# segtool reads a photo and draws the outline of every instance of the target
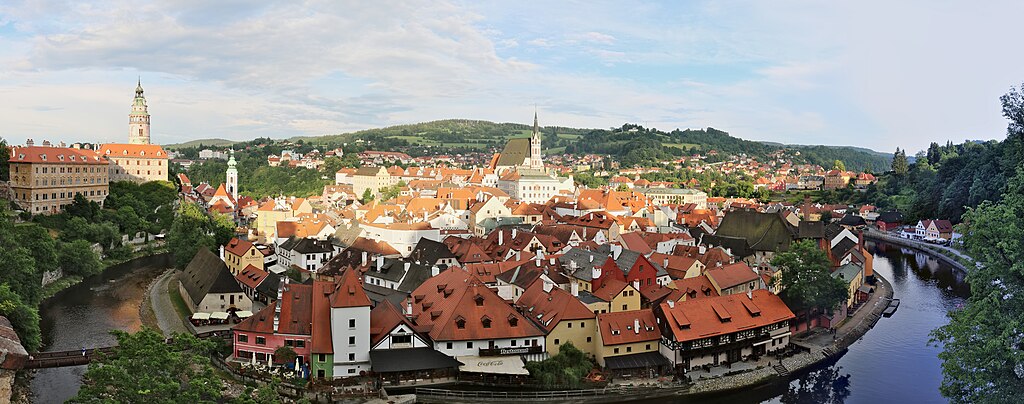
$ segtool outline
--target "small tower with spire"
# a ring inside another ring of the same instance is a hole
[[[150,117],[143,90],[141,86],[141,77],[139,79],[136,90],[131,112],[129,116],[129,144],[150,144]]]
[[[535,113],[532,136],[530,143],[530,153],[529,168],[542,170],[544,167],[542,157],[541,140],[541,136],[539,127],[537,111],[535,109]]]
[[[232,149],[228,163],[228,167],[226,171],[226,180],[225,184],[227,189],[226,190],[231,196],[234,201],[238,201],[238,172],[236,166],[236,162]]]

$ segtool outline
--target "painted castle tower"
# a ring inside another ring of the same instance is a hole
[[[530,151],[529,168],[534,169],[543,170],[544,167],[542,158],[541,137],[538,121],[537,113],[535,110],[535,116],[532,136],[530,142]]]
[[[148,109],[141,85],[141,80],[139,80],[135,93],[135,97],[132,106],[132,110],[129,116],[130,129],[129,138],[129,144],[150,144],[150,117]]]

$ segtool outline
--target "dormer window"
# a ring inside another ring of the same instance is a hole
[[[478,294],[474,298],[474,300],[476,304],[476,306],[480,307],[483,306],[484,301],[484,297],[483,296]]]
[[[491,328],[492,321],[490,317],[485,315],[485,316],[482,317],[482,323],[484,328]]]
[[[41,160],[47,160],[47,158],[46,154],[41,154],[40,156]]]
[[[458,318],[457,318],[455,322],[458,329],[465,329],[466,321],[464,318],[460,317]]]
[[[64,161],[64,155],[59,155],[58,158],[60,161]]]
[[[510,326],[515,327],[518,325],[518,318],[517,318],[513,315],[510,314],[508,318],[508,319]]]
[[[140,156],[145,156],[145,151],[140,151]]]
[[[619,335],[620,333],[620,331],[618,330],[612,330],[611,333],[613,335]]]

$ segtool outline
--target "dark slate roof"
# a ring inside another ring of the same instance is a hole
[[[705,234],[700,239],[702,244],[714,247],[721,247],[729,250],[729,251],[734,257],[744,258],[755,254],[755,250],[750,247],[746,238],[738,237],[729,237],[718,235],[713,235]]]
[[[323,253],[328,253],[333,251],[333,245],[330,241],[307,238],[303,238],[298,241],[291,250],[304,254]]]
[[[848,238],[844,238],[831,248],[832,253],[834,258],[841,258],[848,251],[852,248],[858,244],[854,241]]]
[[[400,285],[398,286],[398,290],[409,294],[421,285],[432,276],[432,266],[422,265],[414,263],[410,267],[405,277]],[[447,268],[445,265],[444,268],[439,267],[439,270],[443,270]]]
[[[371,370],[378,373],[402,372],[457,368],[464,364],[455,359],[429,347],[420,348],[392,349],[370,350]]]
[[[628,369],[645,368],[671,365],[668,359],[658,352],[646,352],[633,354],[605,357],[606,368],[613,370]]]
[[[200,248],[195,256],[182,273],[180,281],[194,304],[199,304],[206,295],[212,293],[242,293],[241,288],[232,276],[225,263],[216,255],[204,248]]]
[[[590,304],[600,302],[607,302],[602,299],[595,296],[589,292],[581,290],[578,295],[578,299],[585,304]]]
[[[264,296],[268,296],[272,297],[276,296],[277,291],[281,280],[280,276],[269,271],[264,280],[256,287],[256,291]]]
[[[408,257],[415,262],[426,265],[432,265],[441,259],[450,258],[457,258],[448,248],[444,243],[425,238],[421,238],[417,243],[413,250]]]
[[[834,222],[825,226],[824,233],[825,239],[830,241],[836,238],[844,229],[839,223]]]
[[[382,265],[378,268],[376,264],[376,260],[370,264],[366,272],[367,275],[394,282],[400,281],[406,273],[405,266],[405,262],[398,259],[389,258],[385,258]]]
[[[497,162],[496,166],[517,166],[522,165],[527,158],[529,158],[530,144],[530,138],[516,138],[514,139],[509,139],[505,147],[501,153]]]
[[[576,262],[576,268],[572,276],[578,279],[591,281],[593,274],[593,268],[597,266],[601,266],[607,258],[607,254],[602,254],[575,247],[565,253],[559,256],[558,259],[562,267],[570,271],[572,267],[571,262]]]
[[[281,243],[278,249],[283,250],[289,250],[289,251],[293,249],[300,239],[294,236],[292,236],[288,238],[288,239]]]
[[[900,223],[904,220],[902,213],[898,212],[891,211],[889,212],[884,212],[880,214],[875,220],[879,222],[892,223]]]
[[[615,261],[617,266],[625,273],[628,274],[637,261],[644,254],[631,250],[623,249]],[[651,265],[657,270],[657,276],[667,275],[667,272],[657,263],[651,262]]]
[[[407,293],[381,286],[369,284],[364,282],[362,286],[364,291],[374,306],[383,302],[389,302],[397,305],[401,305],[401,302],[410,295]]]
[[[824,223],[820,221],[800,221],[798,228],[798,238],[805,239],[820,239],[824,237]]]
[[[850,214],[846,214],[839,222],[840,225],[849,226],[861,226],[866,225],[865,220],[861,216]]]
[[[788,251],[790,245],[796,235],[795,229],[790,225],[778,214],[761,213],[751,210],[735,210],[725,215],[716,231],[715,236],[736,237],[745,239],[753,251],[770,251],[775,252]]]

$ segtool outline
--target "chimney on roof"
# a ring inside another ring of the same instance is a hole
[[[363,266],[367,265],[368,261],[368,253],[365,251],[362,252],[362,257],[361,261]]]
[[[549,260],[549,264],[551,265],[555,265],[555,259],[554,257],[550,257]]]
[[[596,266],[594,266],[592,272],[592,280],[596,280],[600,278],[602,274],[601,269],[600,267]]]
[[[503,230],[499,229],[498,238],[498,246],[503,245]]]
[[[542,280],[542,286],[545,293],[550,293],[554,285],[546,281]]]
[[[410,262],[406,262],[405,261],[404,266],[405,271],[409,271],[410,267],[411,267],[411,263]]]
[[[575,260],[571,260],[569,263],[569,266],[571,270],[573,270],[574,273],[577,268],[577,264]]]
[[[700,255],[704,255],[707,251],[706,246],[702,244],[698,246],[698,252]]]
[[[671,299],[668,299],[667,302],[670,309],[673,309],[675,301]]]
[[[377,271],[381,271],[384,264],[384,259],[383,255],[378,255],[376,258],[376,263]]]
[[[34,140],[30,138],[28,139],[27,139],[25,143],[26,147],[33,147],[34,145]]]
[[[52,146],[50,141],[44,139],[42,143],[42,146],[45,147],[50,147]]]
[[[412,302],[411,297],[406,299],[405,312],[404,314],[408,317],[411,317],[413,313],[412,312]]]
[[[579,286],[578,282],[571,282],[570,285],[570,289],[572,296],[577,297],[579,296]]]
[[[438,276],[438,275],[440,271],[439,267],[437,265],[433,265],[431,268],[431,277]]]
[[[634,328],[633,326],[634,332],[635,334],[639,334],[639,328],[640,324],[639,323],[639,319],[635,318],[634,321]]]
[[[669,264],[669,260],[668,257],[665,257],[663,261],[663,268],[668,268]]]
[[[638,291],[642,288],[641,287],[640,280],[634,280],[633,283],[632,287]]]
[[[512,227],[511,234],[512,239],[515,239],[517,234],[517,229]]]
[[[620,245],[615,244],[611,245],[611,250],[613,259],[617,260],[622,251],[622,246]]]
[[[517,261],[521,260],[521,251],[516,251],[515,254],[515,260]]]
[[[223,245],[222,244],[219,248],[219,256],[222,261],[224,261],[225,255],[225,249]]]

